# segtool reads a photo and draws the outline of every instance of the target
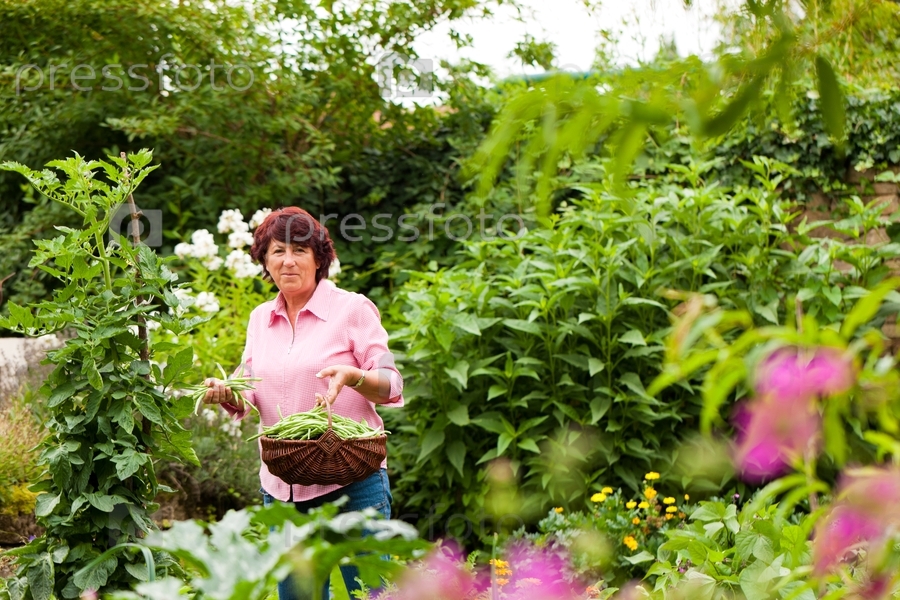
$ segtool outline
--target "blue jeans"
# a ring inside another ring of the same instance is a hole
[[[307,501],[293,502],[298,511],[305,513],[326,503],[335,501],[344,496],[348,496],[350,500],[340,508],[341,512],[359,511],[368,508],[373,508],[389,519],[391,515],[392,496],[386,469],[381,469],[364,480],[350,484],[332,492]],[[278,584],[278,600],[306,600],[312,596],[298,588],[290,576]],[[340,565],[341,574],[351,599],[355,590],[360,590],[361,586],[356,580],[359,574],[357,567],[350,565]],[[277,500],[262,489],[264,506],[272,505]],[[325,581],[322,598],[329,600],[329,582]]]

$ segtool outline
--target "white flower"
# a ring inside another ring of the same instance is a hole
[[[340,262],[336,256],[329,267],[328,276],[330,279],[338,275],[341,271],[341,267]]]
[[[238,278],[244,278],[253,277],[260,273],[262,269],[259,265],[253,263],[251,256],[247,253],[241,250],[234,250],[226,256],[225,263],[226,267]]]
[[[159,329],[161,325],[158,321],[152,320],[147,320],[146,322],[146,326],[148,330],[153,331]]]
[[[210,256],[205,258],[202,263],[206,269],[213,271],[217,270],[221,268],[224,262],[220,256],[216,255],[214,256]]]
[[[185,242],[181,242],[174,247],[174,253],[182,260],[186,258],[194,256],[195,247],[190,244]]]
[[[818,91],[814,90],[810,90],[806,92],[806,96],[807,98],[815,100],[819,98],[819,94]]]
[[[260,226],[263,221],[273,210],[269,208],[262,208],[264,209],[257,210],[251,218],[249,223],[250,229],[255,229]]]
[[[197,309],[206,312],[214,313],[219,311],[220,306],[214,294],[207,292],[201,292],[197,295],[195,304]]]
[[[253,244],[254,236],[248,231],[233,231],[228,238],[228,244],[230,248],[240,249]]]
[[[221,425],[220,429],[227,434],[236,437],[241,437],[241,429],[240,422],[236,420],[232,419],[228,419]]]
[[[204,407],[201,412],[201,416],[206,420],[207,425],[211,426],[217,421],[218,417],[217,412],[209,408]]]
[[[238,209],[231,209],[223,211],[218,222],[218,231],[221,233],[226,233],[234,231],[248,231],[249,227],[243,220],[242,212]]]
[[[218,247],[215,243],[214,235],[204,229],[193,232],[191,240],[193,244],[193,256],[201,259],[218,255]]]

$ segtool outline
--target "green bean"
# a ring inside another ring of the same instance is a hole
[[[263,436],[275,439],[310,440],[319,437],[328,429],[327,411],[322,407],[318,406],[309,411],[297,413],[284,417],[278,407],[280,420],[272,425],[263,427],[260,433],[246,440],[251,441]],[[332,413],[332,430],[342,439],[374,437],[391,432],[371,428],[365,421],[360,422]]]
[[[261,378],[247,377],[243,377],[243,364],[239,369],[235,377],[229,378],[220,364],[216,364],[223,376],[223,382],[225,386],[232,390],[235,396],[240,398],[242,402],[247,403],[246,397],[240,392],[256,389],[252,382],[261,381]],[[188,386],[183,389],[188,397],[194,400],[194,414],[197,415],[203,403],[204,397],[210,388],[206,385],[200,384],[201,385]],[[255,405],[249,404],[252,408],[256,409]]]

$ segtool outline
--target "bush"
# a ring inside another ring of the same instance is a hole
[[[655,466],[667,472],[677,455],[678,441],[696,429],[700,407],[698,380],[690,380],[654,398],[644,387],[661,372],[665,338],[672,332],[670,317],[686,309],[684,290],[709,294],[724,306],[746,309],[759,324],[783,323],[791,306],[787,301],[798,293],[806,311],[826,326],[839,320],[850,303],[889,274],[887,261],[900,255],[898,244],[864,245],[809,237],[810,224],[796,224],[793,204],[779,195],[778,186],[789,166],[760,158],[746,164],[758,185],[727,190],[703,179],[709,164],[683,169],[683,175],[634,187],[628,199],[608,194],[601,165],[590,163],[575,168],[569,188],[583,197],[562,208],[549,227],[535,228],[520,236],[465,243],[458,266],[414,274],[399,293],[392,341],[400,352],[408,407],[387,426],[404,434],[391,438],[393,467],[402,473],[396,484],[410,514],[429,515],[419,526],[432,529],[446,515],[460,512],[476,523],[484,520],[484,498],[488,488],[482,465],[501,456],[511,459],[522,484],[524,514],[530,519],[555,504],[570,509],[584,505],[584,491],[603,483],[639,490],[639,474]],[[843,201],[849,216],[833,226],[858,238],[890,221],[856,196]],[[718,490],[722,482],[688,477],[686,484],[693,489]],[[457,520],[450,533],[461,534],[468,525]],[[435,507],[433,498],[445,498],[447,488],[455,493]]]

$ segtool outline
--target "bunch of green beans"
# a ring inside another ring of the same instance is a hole
[[[262,378],[243,377],[243,364],[234,377],[229,378],[220,364],[216,363],[223,377],[223,383],[238,397],[246,404],[246,400],[241,392],[254,389],[253,382],[260,381]],[[210,388],[205,384],[184,387],[183,390],[187,396],[194,400],[194,414],[197,415],[203,403],[203,399]],[[251,404],[255,410],[256,407]]]
[[[249,442],[265,435],[271,439],[302,440],[310,440],[318,438],[327,430],[328,423],[326,410],[322,406],[318,406],[309,411],[296,413],[285,417],[281,416],[280,407],[279,412],[280,420],[271,426],[263,427],[260,433],[248,439]],[[352,419],[332,413],[332,430],[342,439],[374,437],[390,432],[371,428],[365,421],[357,422]]]

